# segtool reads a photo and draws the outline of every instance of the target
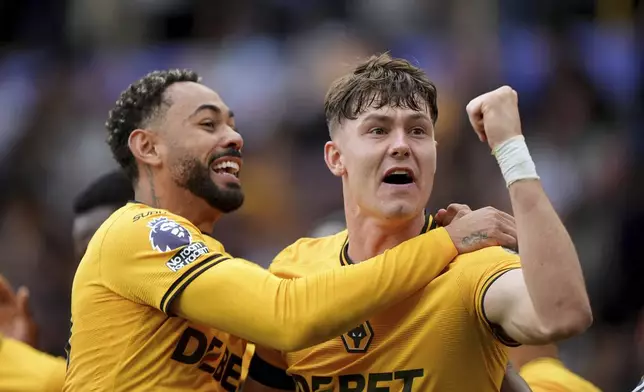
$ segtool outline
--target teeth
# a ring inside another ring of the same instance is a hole
[[[402,170],[396,170],[390,173],[390,175],[408,175],[410,174],[409,171],[400,169]]]
[[[230,173],[235,174],[239,171],[240,167],[238,166],[240,165],[235,162],[231,161],[223,161],[214,166],[213,169],[214,171],[224,170]],[[226,170],[229,169],[231,170]]]

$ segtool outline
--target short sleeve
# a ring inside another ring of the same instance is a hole
[[[100,278],[106,287],[129,300],[154,307],[168,314],[172,302],[191,282],[208,269],[228,259],[221,245],[215,241],[207,242],[205,236],[193,225],[185,219],[161,210],[134,213],[136,210],[126,212],[114,221],[105,234],[99,249],[99,261]]]
[[[460,267],[462,271],[459,277],[459,285],[464,295],[465,303],[469,310],[474,312],[480,323],[502,343],[509,346],[518,346],[519,344],[507,337],[501,328],[488,320],[485,314],[484,303],[484,298],[490,286],[500,277],[507,272],[521,267],[520,259],[516,252],[499,246],[486,248],[466,255],[462,261]]]

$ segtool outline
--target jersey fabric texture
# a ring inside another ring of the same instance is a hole
[[[528,384],[533,392],[601,392],[598,388],[588,381],[566,368],[561,361],[553,358],[540,358],[523,365],[519,373]]]
[[[60,392],[64,384],[66,363],[63,358],[55,357],[39,351],[24,343],[0,335],[0,392]]]
[[[250,377],[263,384],[277,388],[295,388],[299,391],[378,391],[382,390],[403,391],[499,391],[508,360],[504,345],[511,345],[485,317],[483,302],[486,291],[495,280],[507,271],[521,267],[517,253],[498,247],[492,247],[458,256],[438,277],[416,294],[336,338],[308,349],[287,353],[257,347],[250,371]],[[280,277],[298,277],[327,269],[340,268],[352,264],[348,251],[349,243],[347,230],[334,235],[317,239],[305,238],[293,244],[276,257],[269,270]],[[428,215],[423,232],[433,228],[432,218]]]

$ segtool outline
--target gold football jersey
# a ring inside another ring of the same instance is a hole
[[[246,342],[239,338],[168,314],[170,304],[192,280],[208,269],[229,258],[222,245],[214,239],[204,234],[182,217],[138,203],[130,203],[117,211],[101,226],[92,239],[75,275],[72,291],[71,334],[68,346],[68,367],[64,391],[235,391],[239,383]]]
[[[561,361],[553,358],[539,358],[526,364],[521,368],[519,373],[529,385],[533,392],[601,392],[598,388],[588,381],[567,369]]]
[[[483,301],[487,288],[505,272],[520,267],[519,257],[514,252],[498,247],[490,247],[479,251],[458,256],[443,272],[421,291],[386,311],[373,317],[337,338],[304,350],[288,353],[281,353],[258,346],[250,370],[250,377],[265,385],[286,388],[288,383],[283,370],[291,376],[298,391],[444,391],[499,391],[508,360],[504,345],[513,343],[504,340],[486,319],[483,308]],[[348,232],[344,231],[335,235],[315,239],[307,238],[299,240],[277,256],[270,268],[273,273],[282,277],[299,277],[326,269],[339,268],[352,263],[348,255]],[[423,232],[431,228],[432,218],[428,216]]]
[[[54,357],[39,351],[24,343],[0,335],[0,392],[61,392],[65,376],[65,359]]]

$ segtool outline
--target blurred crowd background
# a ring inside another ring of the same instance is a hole
[[[245,139],[243,181],[248,200],[242,209],[226,218],[214,233],[232,253],[267,265],[279,250],[312,230],[342,208],[340,181],[330,175],[323,162],[322,147],[328,137],[323,114],[323,96],[332,80],[371,53],[387,51],[423,67],[439,88],[439,167],[430,212],[455,201],[477,207],[488,205],[512,211],[500,172],[486,145],[480,144],[468,125],[464,107],[474,96],[507,83],[519,92],[523,127],[544,186],[571,233],[580,254],[594,308],[595,324],[587,334],[563,344],[563,360],[573,369],[607,391],[627,390],[644,372],[644,323],[640,322],[644,301],[644,263],[639,245],[644,244],[644,165],[643,100],[644,7],[629,0],[239,0],[228,2],[197,0],[4,0],[0,4],[0,272],[16,286],[24,284],[31,289],[34,311],[40,326],[40,348],[62,356],[68,330],[70,288],[76,264],[70,240],[72,197],[92,180],[116,167],[105,142],[107,113],[123,89],[152,69],[191,68],[201,73],[206,84],[218,91],[236,114],[237,123]]]

